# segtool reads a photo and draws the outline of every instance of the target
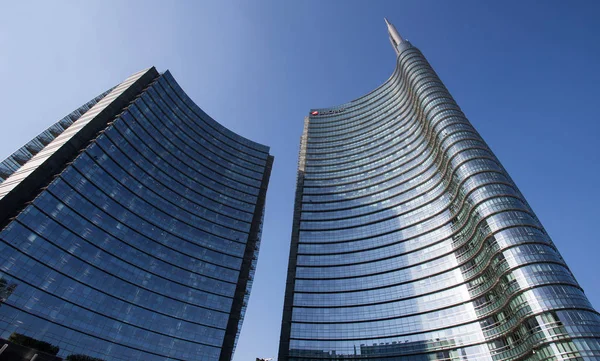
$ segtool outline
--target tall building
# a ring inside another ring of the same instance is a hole
[[[384,84],[361,98],[327,109],[313,109],[305,119],[300,151],[292,237],[278,361],[337,360],[519,360],[600,359],[600,319],[532,210],[496,157],[464,115],[421,52],[404,39],[386,19],[390,40],[397,55],[396,70]]]
[[[227,129],[208,116],[186,95],[168,71],[161,74],[151,68],[133,75],[117,86],[93,99],[56,123],[0,164],[0,339],[0,345],[8,344],[8,351],[26,344],[40,352],[38,361],[50,354],[66,360],[220,361],[231,359],[246,307],[259,248],[266,192],[273,160],[268,147],[251,141]]]

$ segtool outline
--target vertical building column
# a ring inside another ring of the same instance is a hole
[[[309,117],[305,117],[303,132],[300,141],[300,145],[298,167],[294,205],[293,224],[287,274],[286,288],[284,296],[284,305],[279,348],[278,361],[288,361],[291,330],[292,313],[294,293],[295,276],[297,261],[300,222],[301,218],[305,168],[307,143],[309,122]]]
[[[257,255],[256,250],[259,241],[265,208],[267,190],[274,159],[274,156],[268,156],[266,163],[255,209],[247,241],[239,277],[234,296],[231,310],[219,359],[219,361],[230,361],[235,350],[237,336],[240,331],[242,315],[242,309],[247,305],[243,304],[249,299],[247,295],[253,264],[254,259]]]

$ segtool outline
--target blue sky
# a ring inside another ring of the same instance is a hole
[[[478,129],[524,193],[594,305],[600,310],[600,238],[597,231],[600,197],[599,117],[596,108],[599,103],[600,23],[597,19],[600,1],[456,1],[211,1],[90,1],[3,1],[0,16],[0,104],[1,112],[0,155],[2,159],[70,111],[138,70],[154,65],[161,71],[169,69],[189,95],[211,116],[238,133],[271,146],[275,162],[269,190],[262,246],[253,291],[234,361],[276,356],[277,351],[290,236],[299,138],[303,120],[309,109],[344,103],[372,90],[391,76],[396,58],[387,38],[384,15],[394,23],[401,34],[422,50],[473,124]]]

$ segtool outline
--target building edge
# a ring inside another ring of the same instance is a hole
[[[305,166],[308,135],[308,130],[310,119],[307,115],[304,120],[303,132],[300,141],[300,146],[295,195],[292,231],[285,291],[281,329],[278,356],[278,361],[287,361],[289,353],[289,346],[291,334],[291,327],[295,277],[299,239],[299,233],[301,217]]]
[[[22,209],[38,195],[43,188],[49,185],[55,175],[63,171],[95,137],[105,129],[109,122],[113,121],[124,110],[141,94],[144,89],[160,76],[155,67],[150,67],[140,76],[120,94],[105,107],[63,144],[53,151],[51,155],[0,199],[0,231],[8,224],[12,218],[19,214]],[[107,99],[117,90],[117,86],[66,129],[61,135],[65,134],[73,126],[103,101]],[[119,85],[121,85],[141,72],[134,74]],[[38,154],[43,152],[52,145],[52,142],[45,147]],[[34,155],[28,162],[36,160]],[[21,169],[28,164],[24,163]],[[59,140],[57,136],[53,141]],[[8,177],[5,181],[11,180]]]
[[[239,278],[237,283],[230,315],[220,356],[218,361],[228,361],[232,359],[234,353],[245,312],[247,296],[250,292],[254,262],[258,256],[258,249],[261,235],[261,231],[266,204],[266,196],[274,159],[274,155],[269,155],[264,170],[257,202],[251,224],[250,231],[246,245]]]

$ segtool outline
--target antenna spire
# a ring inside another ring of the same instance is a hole
[[[396,29],[395,26],[388,21],[387,18],[384,18],[387,28],[390,41],[393,47],[397,54],[399,54],[398,45],[404,41]]]

